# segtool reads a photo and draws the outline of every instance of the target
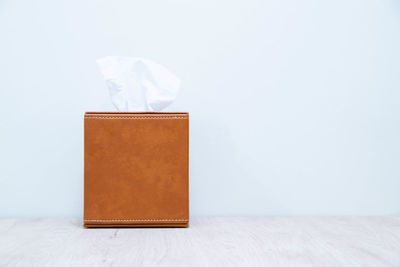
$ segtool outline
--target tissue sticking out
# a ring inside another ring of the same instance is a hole
[[[96,61],[104,77],[110,93],[111,100],[118,111],[160,111],[172,103],[178,94],[181,84],[180,79],[161,65],[150,60],[142,58],[130,57],[123,57],[110,56],[101,58]]]

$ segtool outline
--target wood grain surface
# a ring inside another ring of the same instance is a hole
[[[81,220],[73,219],[0,219],[0,266],[297,266],[400,266],[400,217],[244,217],[240,218],[224,217],[222,218],[193,218],[188,229],[83,229]]]

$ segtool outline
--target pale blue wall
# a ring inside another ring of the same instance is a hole
[[[54,1],[25,1],[1,0],[0,5],[0,217],[81,216],[83,196],[83,111],[113,110],[105,85],[95,63],[95,59],[109,55],[125,55],[148,57],[166,66],[182,78],[183,90],[170,110],[191,112],[190,194],[192,215],[400,215],[400,2],[387,0],[285,1],[216,1],[212,0],[184,1],[86,1],[76,0]]]

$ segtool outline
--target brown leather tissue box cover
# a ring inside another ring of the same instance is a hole
[[[131,112],[86,112],[84,122],[84,227],[187,227],[189,220],[188,169],[189,129],[189,113]]]

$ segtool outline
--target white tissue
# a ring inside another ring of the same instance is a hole
[[[180,79],[161,65],[147,59],[131,57],[121,57],[107,56],[96,61],[105,79],[109,90],[112,103],[114,104],[118,111],[160,111],[172,103],[178,94],[180,87]]]

